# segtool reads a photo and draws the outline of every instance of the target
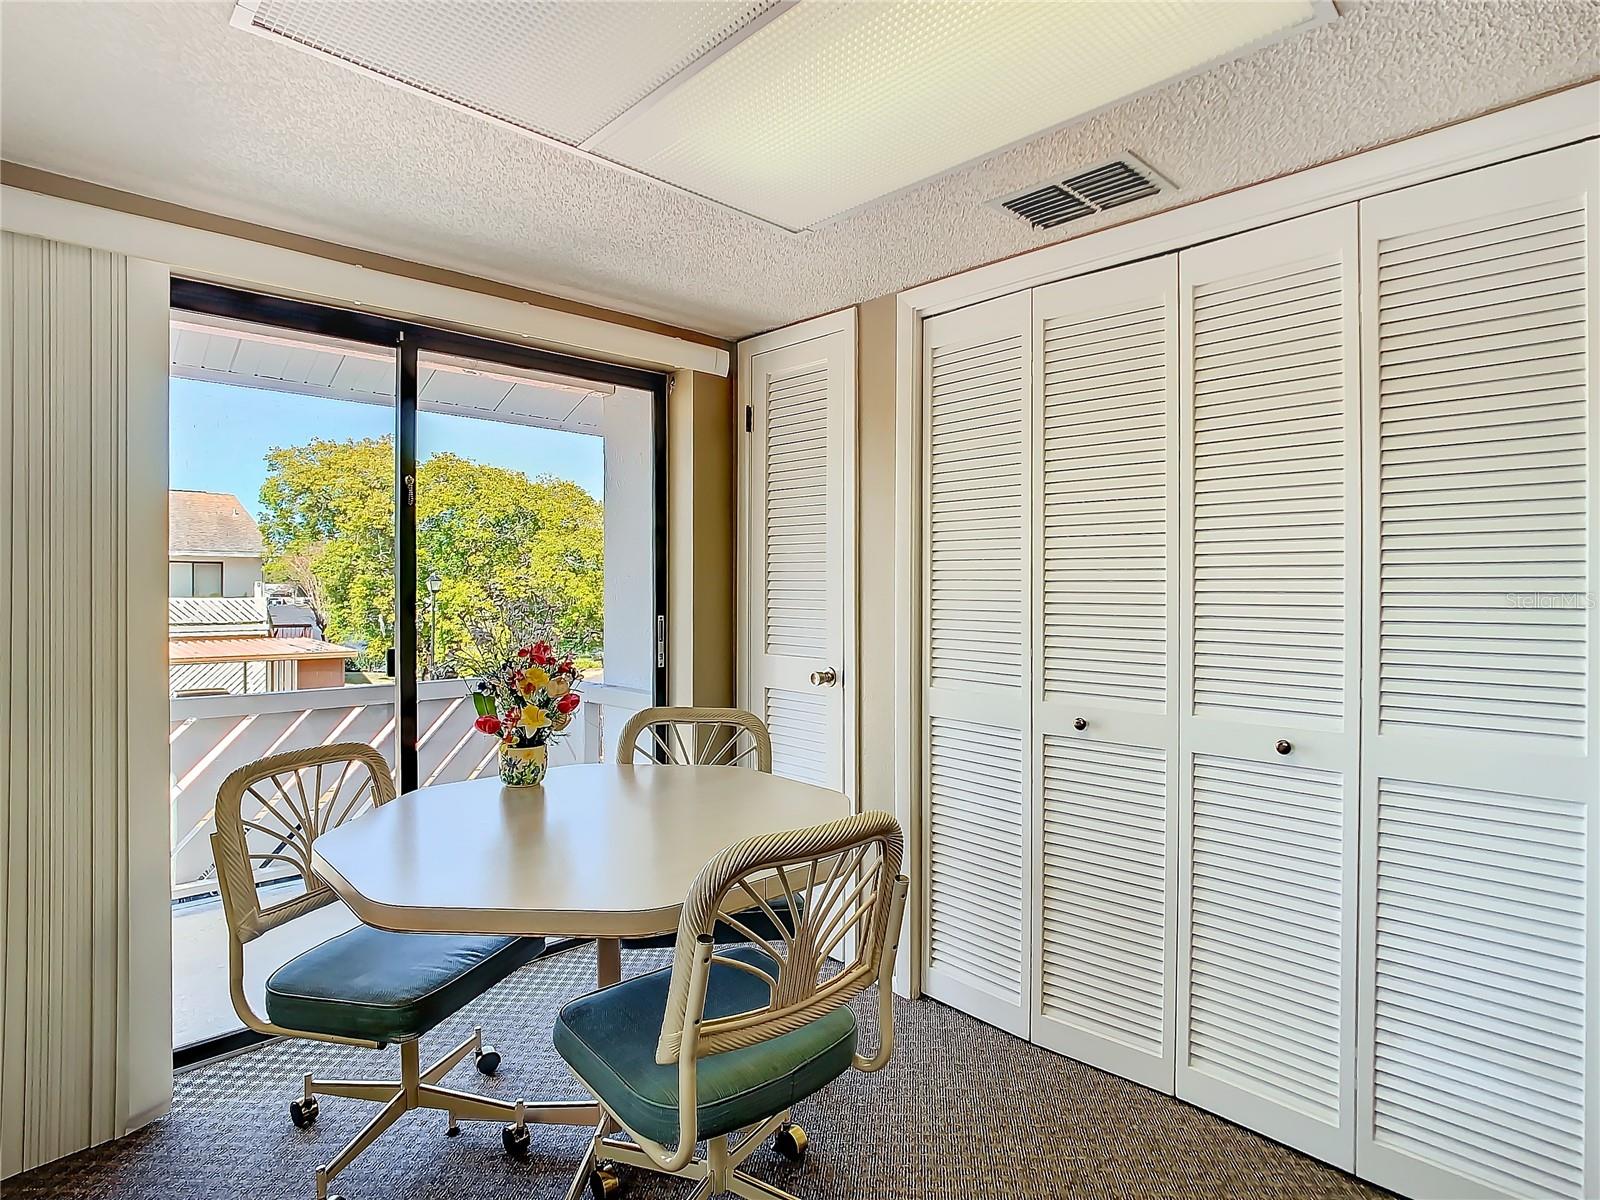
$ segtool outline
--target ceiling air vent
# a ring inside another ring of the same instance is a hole
[[[1131,153],[1060,180],[1045,181],[993,202],[997,206],[1025,219],[1036,228],[1050,228],[1169,190],[1173,186]]]

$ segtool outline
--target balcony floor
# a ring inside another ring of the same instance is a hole
[[[243,1028],[229,995],[228,964],[225,918],[218,897],[174,903],[172,926],[173,997],[173,1045],[178,1048]],[[263,936],[246,947],[246,992],[258,1012],[262,1011],[264,982],[274,969],[298,953],[356,924],[356,918],[338,901]],[[297,884],[262,891],[263,898],[285,898],[299,890]]]

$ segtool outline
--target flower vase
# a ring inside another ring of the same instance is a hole
[[[541,784],[546,774],[548,759],[546,746],[514,747],[501,743],[499,747],[499,772],[502,785],[509,787],[533,787]]]

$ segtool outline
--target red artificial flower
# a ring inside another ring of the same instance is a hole
[[[535,650],[531,647],[521,647],[516,650],[516,655],[521,658],[529,658],[535,656]]]
[[[556,707],[560,713],[571,713],[578,707],[581,701],[580,695],[575,692],[570,692],[556,700]]]
[[[494,715],[485,715],[477,718],[474,723],[475,728],[480,732],[493,735],[501,733],[501,721]]]
[[[542,666],[553,663],[555,659],[553,648],[547,641],[538,641],[532,648],[532,654],[534,661]]]
[[[570,675],[575,673],[575,666],[573,660],[567,659],[559,663],[554,673]]]

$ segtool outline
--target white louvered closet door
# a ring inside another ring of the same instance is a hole
[[[1030,867],[1033,862],[1028,761],[1029,573],[1029,394],[1032,386],[1030,296],[1022,293],[924,321],[924,638],[926,941],[924,988],[928,994],[1020,1036],[1028,1036],[1032,992]]]
[[[1176,1090],[1179,1096],[1346,1169],[1353,1165],[1355,884],[1359,629],[1359,444],[1356,213],[1353,205],[1212,243],[1180,255],[1185,520],[1182,533],[1181,828]]]
[[[1361,204],[1367,601],[1362,801],[1362,939],[1358,1170],[1412,1197],[1600,1195],[1600,1045],[1600,970],[1600,768],[1596,567],[1600,560],[1596,335],[1600,325],[1599,159],[1592,142],[1395,193]]]
[[[1178,489],[1177,256],[1173,255],[1041,288],[1034,293],[1034,694],[1035,783],[1038,829],[1033,1040],[1164,1092],[1173,1090],[1172,1024],[1176,907],[1176,678]]]
[[[846,397],[855,380],[853,338],[836,331],[750,355],[745,394],[750,405],[747,529],[744,706],[762,718],[772,732],[774,773],[837,790],[845,790],[845,688],[850,685],[845,645],[845,522],[854,516],[846,495]]]

